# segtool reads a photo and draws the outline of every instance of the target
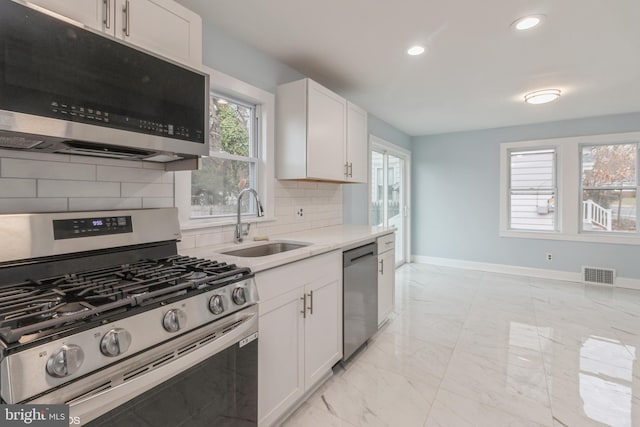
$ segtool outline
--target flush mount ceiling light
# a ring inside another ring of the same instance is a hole
[[[408,55],[415,56],[423,54],[425,52],[425,48],[424,47],[419,45],[417,45],[410,47],[407,51]]]
[[[543,15],[530,15],[528,16],[522,17],[518,19],[511,24],[511,27],[517,30],[521,31],[530,29],[535,27],[541,24],[544,20],[545,16]]]
[[[524,95],[524,99],[526,103],[533,104],[542,104],[554,101],[560,97],[561,93],[560,89],[546,89],[544,90],[535,91]]]

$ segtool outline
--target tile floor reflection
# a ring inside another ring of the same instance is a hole
[[[396,426],[400,427],[467,426],[640,426],[640,363],[636,356],[640,343],[640,292],[557,281],[414,264],[398,269],[396,277],[396,309],[390,320],[347,368],[337,368],[334,376],[328,381],[283,424],[287,427],[340,426]]]

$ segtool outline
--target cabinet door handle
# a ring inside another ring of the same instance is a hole
[[[106,29],[109,29],[111,26],[111,16],[110,12],[111,8],[110,2],[111,4],[111,0],[103,0],[103,22],[105,26]]]
[[[349,162],[348,171],[349,171],[348,176],[352,178],[353,176],[353,166],[352,162]]]
[[[308,308],[309,310],[309,314],[312,315],[313,315],[313,291],[310,291],[308,295],[309,295],[309,297],[310,303]]]
[[[382,274],[384,274],[384,259],[379,260],[380,268],[379,272]]]
[[[124,22],[124,26],[123,31],[126,36],[130,36],[130,4],[129,0],[126,0],[124,6],[123,5]]]
[[[304,297],[300,297],[300,300],[303,300],[303,308],[301,312],[303,314],[303,318],[307,319],[306,318],[307,302],[307,295],[306,293],[302,296]]]

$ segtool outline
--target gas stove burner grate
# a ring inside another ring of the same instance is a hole
[[[172,298],[184,297],[193,292],[200,292],[226,285],[253,276],[248,268],[240,268],[235,265],[176,255],[155,260],[147,259],[133,263],[74,273],[36,281],[27,282],[0,287],[0,337],[9,343],[18,341],[22,336],[93,319],[134,307],[156,303]]]
[[[57,307],[52,317],[60,317],[62,318],[72,316],[85,311],[89,310],[94,307],[82,302],[68,302],[70,303],[62,304]]]

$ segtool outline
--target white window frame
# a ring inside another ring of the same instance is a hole
[[[504,143],[500,144],[500,174],[499,233],[501,237],[527,238],[572,241],[640,245],[640,233],[630,234],[586,232],[581,231],[582,224],[581,217],[581,146],[586,145],[604,145],[616,143],[632,143],[640,141],[640,132],[595,135]],[[548,148],[556,148],[556,178],[558,195],[556,202],[556,206],[558,217],[558,228],[556,232],[545,231],[509,230],[508,206],[509,176],[509,151],[513,150]]]
[[[256,188],[264,208],[264,217],[258,217],[254,214],[242,216],[244,222],[256,223],[254,222],[274,221],[274,176],[275,152],[274,148],[275,130],[275,98],[273,94],[258,88],[224,73],[202,66],[202,70],[210,75],[210,90],[214,93],[256,106],[256,115],[258,123],[256,130],[258,156],[256,180]],[[195,229],[236,224],[235,216],[191,218],[191,171],[175,172],[174,187],[175,204],[179,211],[180,224],[182,229]]]

